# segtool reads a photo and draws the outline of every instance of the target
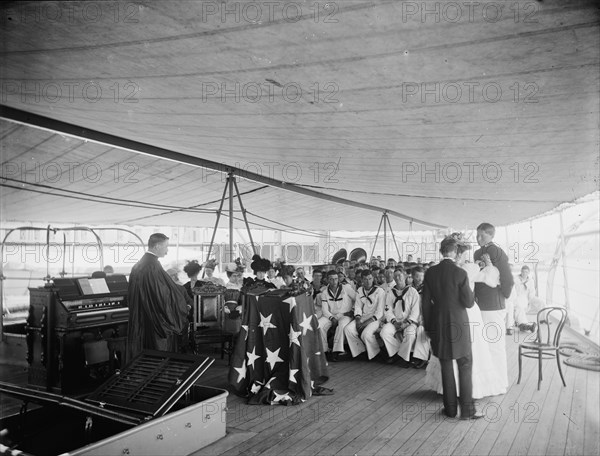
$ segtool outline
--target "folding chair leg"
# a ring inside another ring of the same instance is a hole
[[[522,357],[521,353],[522,351],[520,346],[519,345],[518,356],[518,364],[519,372],[517,384],[520,384],[522,371]]]
[[[564,386],[566,387],[566,383],[564,379],[563,373],[561,368],[560,357],[559,351],[557,350],[556,354],[557,364],[559,372],[563,385]]]
[[[540,390],[540,387],[542,379],[542,362],[543,360],[541,351],[539,351],[538,354],[538,363],[539,369],[538,386],[538,390]]]

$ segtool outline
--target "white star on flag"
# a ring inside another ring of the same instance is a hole
[[[291,297],[284,300],[282,301],[288,303],[290,307],[290,313],[295,306],[296,306],[296,302],[294,297]]]
[[[259,392],[262,386],[263,385],[259,382],[257,381],[252,385],[251,390],[251,391],[254,395],[255,394]]]
[[[273,403],[271,404],[280,402],[282,400],[291,400],[291,398],[288,394],[287,392],[281,395],[274,391],[275,397],[272,402]]]
[[[244,340],[247,341],[248,335],[248,325],[241,325],[241,328],[245,331],[244,336]]]
[[[278,354],[281,348],[279,348],[275,351],[274,352],[270,351],[267,347],[266,352],[267,350],[267,361],[270,365],[271,369],[273,369],[276,363],[279,362],[283,362],[283,359],[279,358]]]
[[[295,380],[295,375],[298,373],[299,369],[290,369],[289,376],[290,383],[291,382],[297,383],[296,378]]]
[[[303,329],[302,334],[305,335],[308,330],[312,330],[311,324],[312,314],[308,316],[306,316],[303,312],[303,316],[304,318],[301,324],[300,325]]]
[[[300,346],[299,340],[298,337],[301,333],[301,331],[294,331],[292,326],[290,324],[290,331],[289,336],[290,342],[290,346],[294,343]]]
[[[265,385],[265,388],[271,389],[270,384],[274,379],[275,381],[275,377],[271,377],[267,382]]]
[[[253,369],[254,367],[254,363],[256,359],[260,358],[260,356],[255,354],[256,347],[253,347],[253,349],[252,353],[248,352],[246,352],[248,360],[248,366],[252,366]]]
[[[260,312],[261,322],[258,326],[263,328],[263,335],[266,335],[267,330],[270,328],[275,328],[277,327],[270,322],[270,321],[272,317],[272,313],[266,317],[261,314]]]
[[[246,372],[246,367],[245,360],[243,360],[242,365],[240,368],[233,368],[239,373],[237,381],[238,383],[242,381],[241,380],[245,378]]]

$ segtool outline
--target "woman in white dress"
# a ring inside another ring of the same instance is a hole
[[[476,302],[472,308],[467,309],[472,340],[473,374],[473,399],[480,399],[484,397],[505,394],[507,390],[508,385],[498,379],[493,365],[494,361],[491,357],[481,312]],[[459,233],[455,233],[454,236],[459,240],[458,255],[456,259],[457,265],[463,268],[467,272],[472,290],[475,282],[483,282],[490,286],[494,287],[499,284],[499,270],[492,265],[488,255],[484,255],[486,263],[482,268],[476,264],[466,262],[469,251],[469,246],[463,242]],[[439,360],[432,355],[426,371],[426,377],[425,382],[428,387],[442,394],[441,368]],[[456,382],[458,388],[458,370],[454,361]]]

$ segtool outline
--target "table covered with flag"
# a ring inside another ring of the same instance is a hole
[[[296,404],[306,400],[314,394],[331,394],[332,390],[321,386],[328,378],[327,362],[318,330],[318,321],[314,311],[312,299],[306,295],[284,297],[269,293],[259,296],[247,295],[242,325],[235,347],[229,374],[229,382],[237,394],[248,397],[248,402],[252,404]]]

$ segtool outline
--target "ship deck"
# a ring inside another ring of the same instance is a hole
[[[330,380],[324,385],[335,390],[331,396],[315,396],[298,406],[247,405],[245,399],[230,393],[227,402],[226,423],[227,435],[215,443],[197,451],[194,455],[384,455],[400,454],[413,455],[600,455],[600,372],[562,365],[567,386],[563,387],[555,361],[544,361],[541,388],[537,390],[537,361],[525,358],[522,383],[517,384],[518,369],[517,354],[518,343],[526,336],[517,331],[514,336],[506,337],[510,386],[507,394],[478,400],[478,409],[485,415],[483,419],[468,422],[441,416],[442,398],[424,386],[425,371],[363,361],[329,363]],[[198,382],[203,385],[227,389],[228,360],[217,360]],[[21,384],[27,383],[26,367],[2,366],[0,380]],[[3,416],[17,412],[20,403],[12,398],[0,397],[0,407]],[[565,334],[563,342],[581,342]],[[586,347],[591,351],[597,347]]]

